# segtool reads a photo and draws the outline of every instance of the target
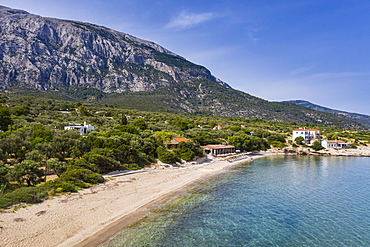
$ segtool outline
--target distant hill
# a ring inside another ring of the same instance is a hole
[[[125,108],[152,111],[182,112],[186,113],[208,115],[232,117],[241,117],[250,119],[257,118],[272,121],[291,122],[330,126],[339,126],[351,129],[365,129],[362,125],[357,122],[339,117],[333,114],[314,110],[288,102],[270,102],[243,92],[226,87],[205,79],[196,79],[171,86],[145,92],[129,92],[118,94],[107,94],[101,97],[97,102],[108,104],[115,104]]]
[[[336,110],[321,106],[307,101],[301,100],[292,100],[288,101],[284,101],[287,102],[293,103],[295,104],[305,106],[305,107],[319,111],[330,113],[334,114],[340,117],[356,121],[366,126],[370,126],[370,116],[362,114],[345,112],[345,111]]]

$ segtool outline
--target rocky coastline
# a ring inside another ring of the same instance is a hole
[[[274,153],[280,153],[296,155],[313,155],[334,156],[357,156],[370,157],[370,146],[359,146],[355,148],[347,148],[343,149],[339,148],[329,148],[317,151],[311,148],[307,147],[293,147],[289,146],[291,147],[279,148],[274,148],[269,150],[269,152]]]

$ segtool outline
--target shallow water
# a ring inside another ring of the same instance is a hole
[[[250,164],[238,166],[225,173],[201,183],[182,194],[168,201],[131,226],[125,229],[104,246],[370,246],[370,157],[327,157],[295,156],[278,156],[259,159]]]

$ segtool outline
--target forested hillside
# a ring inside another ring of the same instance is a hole
[[[369,144],[370,140],[369,132],[348,130],[337,127],[329,127],[270,121],[232,117],[219,117],[199,115],[150,112],[125,109],[110,105],[89,104],[67,100],[52,94],[45,94],[41,98],[39,92],[29,92],[27,97],[16,94],[3,94],[1,98],[0,116],[0,208],[23,202],[28,203],[40,201],[57,194],[72,192],[104,181],[102,174],[117,170],[139,169],[156,162],[157,158],[166,163],[176,163],[182,161],[190,161],[202,155],[201,145],[227,143],[233,145],[241,151],[264,150],[273,146],[282,148],[288,144],[292,129],[300,127],[314,127],[320,129],[324,136],[333,137],[351,142],[353,146]],[[84,122],[96,128],[82,137],[76,130],[63,130],[69,123],[82,124]],[[165,145],[172,137],[184,137],[190,140],[180,144],[180,149],[172,151],[166,150]],[[222,130],[212,130],[215,125],[223,126]]]

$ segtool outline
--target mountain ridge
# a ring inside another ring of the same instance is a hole
[[[337,110],[322,106],[315,104],[305,100],[290,100],[288,101],[282,101],[284,102],[288,102],[293,103],[299,105],[305,106],[305,107],[319,111],[330,113],[337,115],[340,117],[356,121],[364,125],[369,126],[370,126],[370,117],[369,115],[356,113],[348,112],[340,110]]]
[[[0,5],[0,90],[16,90],[21,91],[25,89],[44,91],[70,99],[104,103],[111,102],[124,107],[151,110],[159,108],[164,111],[183,112],[187,113],[250,118],[260,118],[265,120],[303,123],[330,126],[340,126],[352,129],[365,129],[359,123],[328,113],[324,113],[297,106],[291,103],[270,102],[231,88],[228,84],[213,76],[209,70],[203,66],[195,64],[155,43],[137,38],[128,34],[90,23],[37,16],[22,10],[14,10]]]
[[[200,76],[230,88],[230,86],[212,75],[209,70],[202,66],[195,64],[155,43],[143,40],[130,35],[101,26],[83,22],[44,17],[34,15],[22,10],[14,10],[0,5],[0,65],[1,71],[0,78],[2,82],[1,89],[17,86],[22,87],[26,86],[41,90],[60,90],[75,86],[95,88],[105,92],[145,91],[171,85]]]

